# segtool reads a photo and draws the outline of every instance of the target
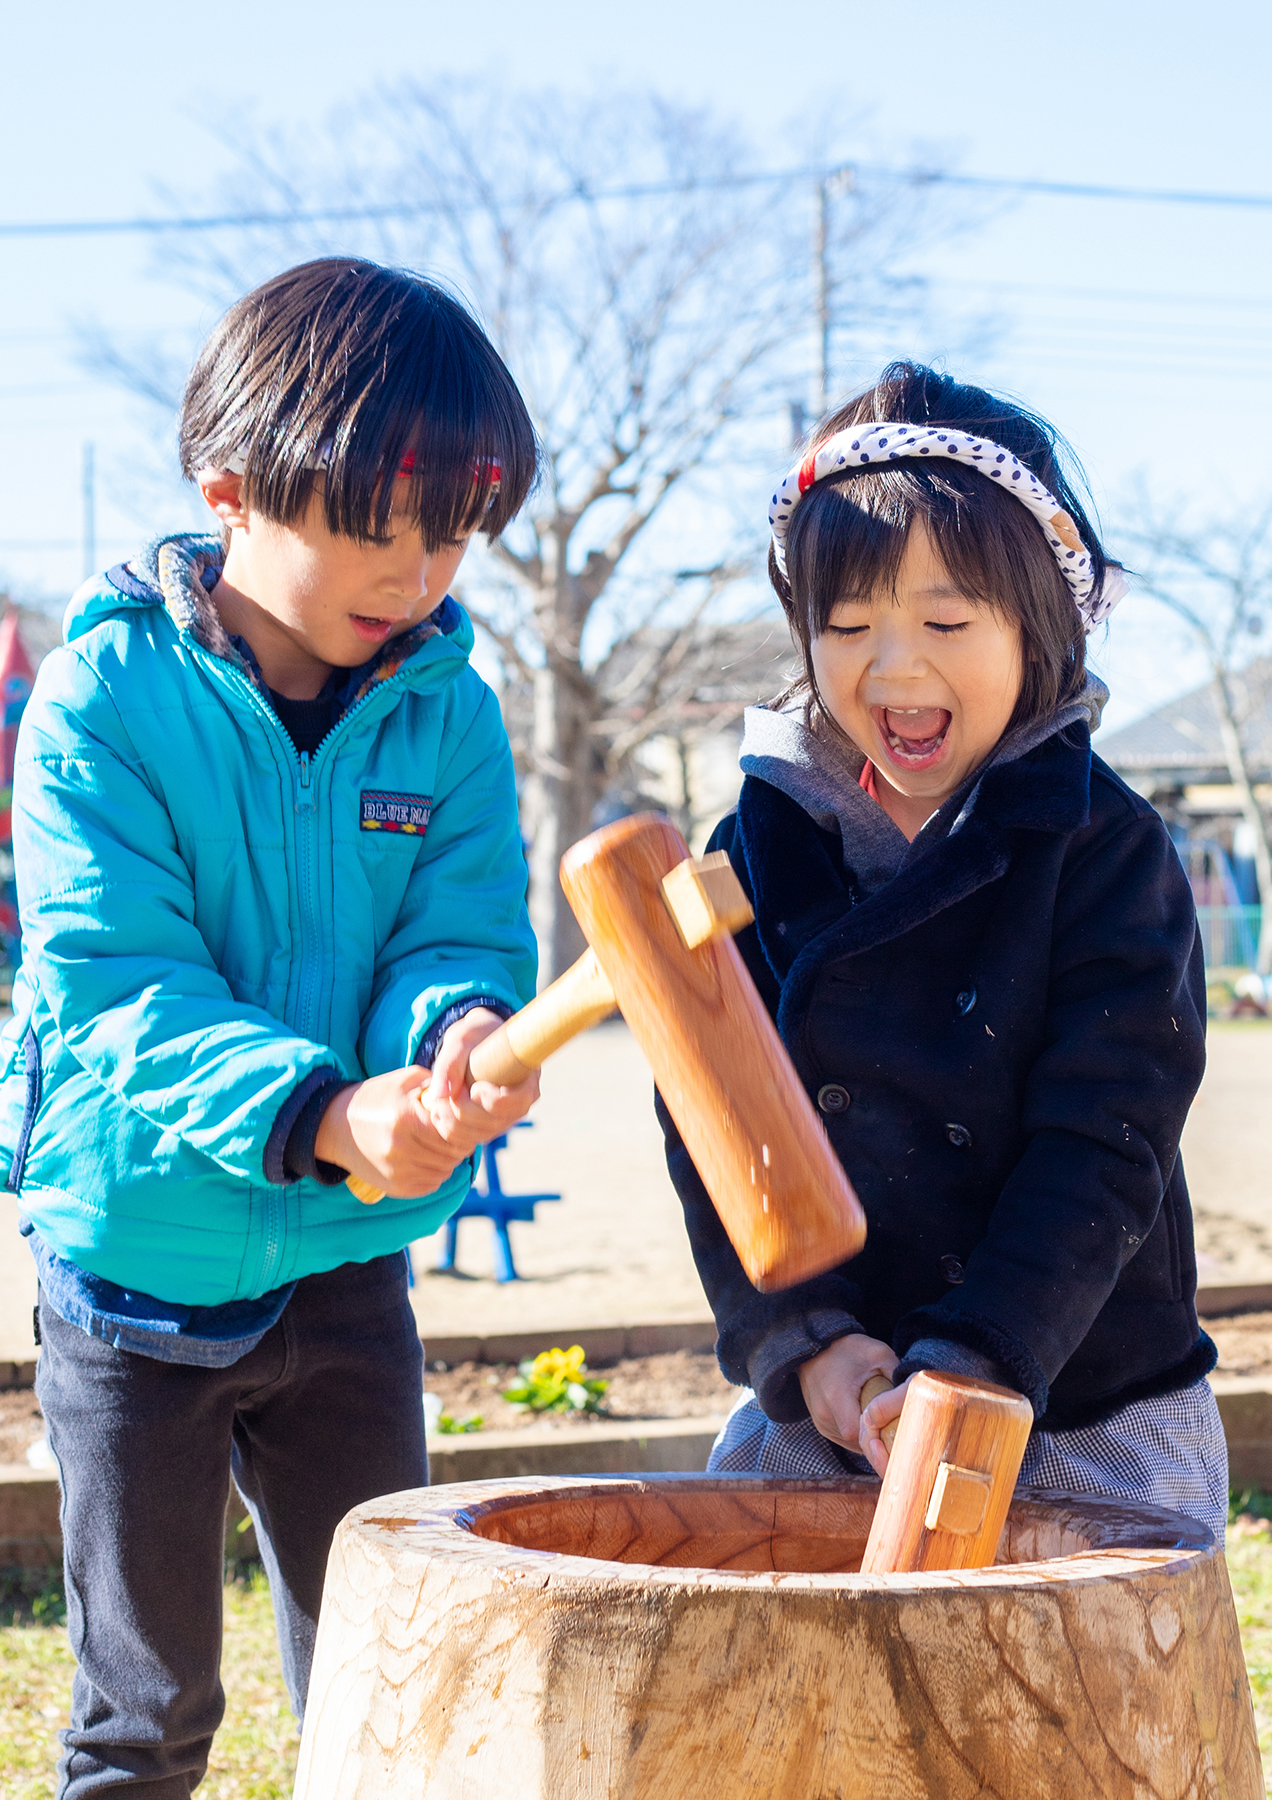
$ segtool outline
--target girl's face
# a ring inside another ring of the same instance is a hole
[[[823,702],[836,722],[875,766],[880,803],[911,840],[928,818],[996,746],[1014,710],[1022,681],[1022,643],[1018,623],[962,593],[939,557],[924,524],[913,523],[896,579],[895,594],[837,603],[826,630],[811,643],[812,666]]]

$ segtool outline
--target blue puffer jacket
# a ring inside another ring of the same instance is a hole
[[[471,1175],[466,1161],[433,1196],[361,1205],[344,1185],[283,1181],[275,1133],[300,1087],[331,1070],[351,1080],[411,1064],[431,1024],[459,1000],[482,993],[515,1010],[534,993],[535,962],[510,752],[495,697],[468,664],[474,634],[453,600],[381,662],[313,757],[299,756],[206,598],[221,554],[216,540],[182,538],[161,546],[148,577],[123,569],[85,585],[70,603],[65,645],[43,663],[20,730],[12,818],[25,952],[0,1050],[0,1143],[24,1211],[54,1251],[111,1282],[171,1301],[203,1306],[256,1297],[298,1277],[385,1254],[436,1228],[461,1202]]]

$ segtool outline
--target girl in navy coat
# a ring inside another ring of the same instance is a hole
[[[1190,887],[1160,818],[1090,751],[1106,690],[1085,669],[1085,639],[1124,589],[1062,471],[1053,429],[1020,408],[923,368],[899,363],[826,423],[773,500],[770,575],[804,655],[805,679],[779,702],[747,711],[740,803],[710,841],[729,852],[757,914],[738,944],[865,1207],[870,1235],[855,1260],[793,1289],[761,1296],[748,1282],[669,1118],[661,1116],[698,1266],[717,1321],[722,1369],[746,1390],[713,1452],[712,1469],[824,1476],[887,1461],[880,1433],[899,1413],[908,1377],[926,1368],[1000,1381],[1028,1395],[1036,1418],[1021,1481],[1173,1507],[1223,1532],[1227,1498],[1226,1447],[1207,1376],[1216,1352],[1197,1324],[1191,1214],[1177,1145],[1204,1067],[1205,978]],[[860,1412],[861,1387],[877,1372],[897,1384]]]

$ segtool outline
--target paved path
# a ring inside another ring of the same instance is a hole
[[[1195,1214],[1201,1281],[1272,1281],[1272,1021],[1212,1022],[1208,1032],[1208,1071],[1183,1133],[1182,1152]]]
[[[468,1220],[460,1228],[460,1277],[429,1275],[438,1249],[434,1239],[415,1245],[415,1304],[424,1337],[524,1330],[565,1331],[591,1326],[705,1318],[708,1314],[684,1236],[679,1207],[667,1180],[646,1065],[625,1027],[615,1021],[561,1050],[547,1067],[534,1130],[515,1133],[501,1165],[509,1191],[561,1190],[563,1201],[542,1207],[534,1226],[511,1226],[515,1255],[525,1280],[501,1286],[492,1280],[488,1225]],[[1272,1280],[1272,1025],[1213,1025],[1207,1078],[1186,1129],[1183,1153],[1197,1210],[1203,1280]],[[31,1359],[30,1318],[34,1287],[28,1251],[15,1232],[16,1203],[7,1195],[0,1198],[0,1361]]]
[[[653,1116],[651,1075],[626,1026],[614,1020],[566,1046],[546,1065],[533,1129],[513,1133],[499,1166],[508,1192],[561,1191],[562,1201],[541,1206],[533,1226],[510,1226],[517,1268],[525,1280],[501,1285],[491,1280],[490,1227],[482,1220],[463,1221],[458,1229],[461,1278],[426,1274],[436,1261],[438,1238],[415,1246],[415,1303],[424,1336],[545,1329],[706,1318],[709,1314],[687,1244],[678,1200],[666,1174],[661,1133]]]

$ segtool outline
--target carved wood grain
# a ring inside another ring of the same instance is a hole
[[[847,1545],[873,1510],[876,1483],[802,1483],[699,1477],[481,1483],[395,1495],[352,1512],[336,1534],[319,1631],[296,1792],[297,1800],[769,1800],[1254,1800],[1264,1791],[1225,1565],[1205,1531],[1173,1515],[1056,1495],[1017,1498],[1002,1539],[1005,1554],[1050,1558],[952,1574],[867,1575],[679,1565],[680,1548],[695,1543],[706,1557],[762,1556],[765,1544]],[[658,1565],[612,1559],[609,1551],[659,1549]],[[569,1553],[502,1540],[520,1534],[575,1545]]]

